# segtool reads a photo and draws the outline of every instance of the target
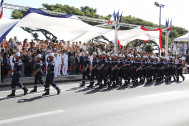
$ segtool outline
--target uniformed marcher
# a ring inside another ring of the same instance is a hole
[[[154,66],[153,59],[154,61],[154,56],[152,56],[154,55],[150,56],[150,60],[148,62],[146,67],[147,77],[147,84],[148,84],[152,83],[153,79],[152,76],[153,78],[154,73],[153,69],[154,71]]]
[[[160,56],[160,58],[159,56],[160,60],[157,65],[157,69],[158,67],[157,72],[156,84],[160,83],[163,79],[163,69],[164,65],[163,61],[163,57]]]
[[[87,87],[92,88],[94,84],[94,78],[95,76],[98,80],[98,69],[97,71],[98,64],[98,60],[97,56],[96,58],[97,54],[96,52],[93,52],[93,55],[92,66],[90,70],[91,74],[90,81],[90,85]]]
[[[47,70],[47,74],[46,79],[45,88],[46,92],[42,95],[49,95],[50,93],[49,94],[50,88],[50,83],[57,91],[57,95],[59,95],[61,90],[59,88],[55,83],[54,80],[54,70],[55,64],[53,58],[54,58],[54,54],[52,52],[49,56],[49,58]]]
[[[118,77],[119,73],[118,67],[119,65],[118,61],[117,57],[118,59],[118,54],[115,53],[114,56],[114,60],[112,62],[112,73],[111,71],[112,75],[112,83],[113,81],[112,87],[115,88],[116,86],[117,84],[118,86],[119,80],[119,75]]]
[[[177,73],[176,74],[177,78],[177,82],[179,82],[179,77],[180,75],[183,79],[184,82],[185,78],[185,76],[184,78],[182,71],[183,71],[184,63],[183,65],[182,60],[183,59],[179,58],[179,62],[175,65],[177,65]]]
[[[82,84],[79,86],[81,87],[85,86],[85,83],[86,79],[85,81],[86,75],[89,80],[90,78],[90,74],[89,76],[90,68],[90,60],[88,56],[89,56],[89,54],[87,50],[85,53],[84,63],[82,73]]]
[[[131,59],[132,55],[128,54],[127,57],[126,61],[125,59],[125,65],[124,63],[125,69],[124,67],[125,72],[124,73],[124,77],[125,81],[124,86],[128,87],[130,83],[130,80],[133,79],[133,61]]]
[[[142,70],[141,61],[141,57],[139,54],[137,57],[136,55],[135,61],[133,65],[133,80],[134,78],[133,83],[133,87],[135,87],[139,85],[138,78],[140,79],[140,84],[142,81],[142,73],[141,68]]]
[[[124,63],[125,63],[123,59],[124,56],[121,54],[119,56],[119,67],[118,65],[119,71],[119,84],[120,86],[124,86],[122,83],[122,79],[124,79]]]
[[[37,92],[37,84],[39,80],[39,83],[43,85],[44,87],[45,85],[45,84],[42,79],[42,67],[43,65],[41,59],[41,54],[38,54],[36,58],[35,59],[36,64],[35,65],[33,74],[35,75],[34,84],[34,89],[30,92]]]
[[[21,83],[19,79],[21,74],[21,70],[22,62],[20,59],[20,53],[18,52],[14,55],[13,59],[14,67],[14,69],[10,71],[10,74],[13,73],[11,85],[12,92],[9,96],[8,94],[8,97],[13,97],[15,96],[16,86],[16,85],[23,89],[24,91],[24,95],[26,95],[28,91],[28,89]]]
[[[106,62],[107,64],[106,57],[105,58],[106,54],[105,52],[102,52],[102,57],[98,64],[98,79],[99,87],[97,88],[101,89],[105,86],[107,85],[107,81],[106,76],[107,72],[106,67]],[[102,80],[104,80],[104,84],[103,85]]]

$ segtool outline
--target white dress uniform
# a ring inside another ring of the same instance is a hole
[[[187,48],[187,44],[186,43],[182,46],[184,46],[184,55],[186,55]]]
[[[11,70],[15,69],[14,68],[14,63],[12,62],[13,56],[13,55],[10,56],[10,60]],[[13,76],[13,73],[12,74]]]
[[[177,44],[175,42],[173,45],[173,53],[175,56],[177,48]]]
[[[177,43],[177,55],[179,55],[180,49],[180,45],[181,44]]]
[[[54,77],[57,77],[58,75],[58,68],[59,64],[58,57],[54,57],[54,59],[53,59],[55,64],[54,71]]]
[[[64,62],[62,70],[62,74],[65,75],[67,75],[68,65],[68,55],[67,54],[63,54],[62,58]]]
[[[45,57],[46,69],[46,74],[47,76],[47,72],[48,62],[48,55],[49,57],[48,53]]]
[[[60,75],[61,68],[62,64],[62,54],[58,53],[57,55],[58,59],[58,75]]]

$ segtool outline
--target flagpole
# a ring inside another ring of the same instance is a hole
[[[165,43],[165,55],[167,58],[168,54],[168,41],[169,39],[168,30],[166,30],[166,34]]]
[[[114,40],[114,53],[117,53],[118,51],[118,46],[117,37],[118,39],[117,28],[116,27],[117,23],[115,23],[115,27]]]

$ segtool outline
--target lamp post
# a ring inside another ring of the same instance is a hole
[[[157,2],[153,3],[158,7],[160,8],[159,17],[159,28],[161,28],[161,8],[164,8],[166,6],[162,4],[160,4]],[[161,56],[160,50],[159,48],[159,53]]]
[[[153,3],[158,7],[160,7],[159,20],[159,28],[161,28],[161,8],[164,8],[166,6],[162,4],[160,4],[157,2]]]

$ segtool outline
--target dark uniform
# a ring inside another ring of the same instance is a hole
[[[41,69],[36,73],[34,81],[34,89],[30,92],[37,92],[37,84],[39,80],[39,83],[43,85],[44,87],[45,85],[45,84],[42,79],[42,69],[43,65],[41,60],[38,61],[37,60],[34,68],[34,71],[39,70],[37,69]]]
[[[157,68],[157,74],[156,83],[160,83],[163,79],[163,70],[164,64],[162,60],[162,59],[161,57],[159,62],[158,62],[157,66],[158,70]]]
[[[146,75],[147,79],[147,84],[152,83],[153,79],[152,81],[152,77],[154,76],[154,63],[152,58],[147,64],[146,70],[147,76]]]
[[[107,72],[106,67],[107,61],[105,57],[103,59],[102,57],[98,64],[98,65],[100,68],[103,64],[104,65],[100,70],[99,68],[98,74],[98,82],[100,86],[99,87],[100,89],[104,87],[103,86],[106,86],[107,80],[106,76]],[[104,79],[104,85],[102,84],[102,80]]]
[[[86,78],[86,75],[88,79],[90,79],[89,71],[90,72],[90,59],[88,57],[85,56],[85,58],[84,58],[84,63],[83,63],[83,71],[82,71],[82,84],[80,85],[80,87],[85,86],[85,78]],[[87,70],[86,67],[87,67]],[[88,67],[87,66],[88,66]],[[85,69],[86,69],[86,70]]]
[[[52,60],[54,59],[48,61],[47,72],[46,80],[45,87],[46,93],[42,94],[45,95],[49,95],[49,91],[50,89],[49,90],[50,84],[57,90],[57,94],[60,94],[60,90],[58,86],[55,84],[54,79],[54,72],[55,62]]]
[[[124,79],[124,71],[125,73],[124,69],[124,65],[125,63],[123,59],[120,59],[119,62],[119,67],[118,65],[119,73],[119,82],[120,86],[124,86],[122,84],[122,79]]]
[[[177,68],[176,77],[177,75],[177,82],[179,81],[179,77],[180,75],[183,79],[184,82],[185,78],[182,73],[182,72],[184,65],[181,60],[182,59],[179,59],[179,63],[176,64]]]
[[[18,59],[12,63],[14,63],[14,70],[15,70],[13,74],[12,79],[11,86],[12,92],[9,96],[8,94],[8,97],[13,96],[15,96],[16,85],[23,89],[24,91],[24,95],[26,95],[28,91],[28,90],[22,83],[21,84],[19,79],[21,74],[20,72],[22,64],[22,61],[19,59]]]
[[[130,84],[130,80],[133,79],[133,61],[129,58],[128,57],[125,61],[125,66],[124,71],[126,72],[124,72],[125,86],[128,86]]]
[[[133,83],[133,87],[139,86],[138,85],[138,78],[140,78],[140,83],[142,79],[141,63],[141,60],[137,60],[139,59],[135,60],[135,62],[133,64],[133,80],[134,78]]]
[[[142,70],[142,79],[141,83],[144,84],[147,72],[146,71],[147,62],[146,59],[143,58],[142,62],[141,63],[142,67],[141,72]]]
[[[94,84],[94,77],[96,77],[98,79],[98,69],[97,68],[98,67],[98,58],[97,57],[93,58],[93,61],[92,61],[92,68],[94,68],[94,69],[91,70],[90,85],[88,87],[93,87]],[[95,68],[94,67],[95,67]]]
[[[119,75],[118,77],[119,73],[119,69],[118,68],[119,64],[118,59],[114,59],[112,62],[112,70],[116,65],[117,67],[111,72],[112,74],[112,83],[113,81],[112,87],[116,87],[117,84],[118,86],[119,79]]]

